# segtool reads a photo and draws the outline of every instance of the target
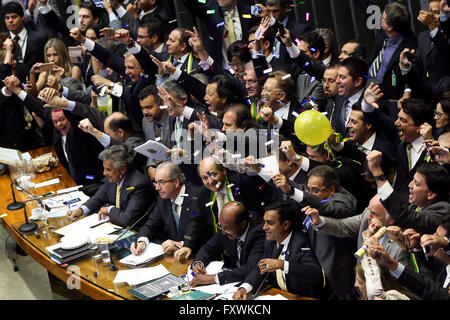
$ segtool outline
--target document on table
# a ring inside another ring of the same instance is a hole
[[[159,265],[154,267],[134,269],[128,270],[119,270],[113,282],[114,283],[126,283],[131,286],[133,286],[149,281],[162,277],[170,273],[163,265]]]
[[[258,296],[255,300],[288,300],[288,299],[280,294],[275,294],[277,295],[262,295]]]
[[[138,255],[131,254],[124,258],[120,260],[121,263],[134,266],[149,262],[153,259],[163,255],[163,252],[162,245],[157,244],[153,243],[149,243],[149,244],[146,248],[142,254]]]
[[[164,161],[168,158],[165,153],[168,148],[163,144],[159,142],[151,140],[148,140],[147,142],[141,145],[134,148],[135,151],[140,153],[144,155],[149,158],[151,158],[157,160]]]
[[[102,223],[109,221],[109,217],[107,215],[104,219],[100,220],[98,219],[98,215],[95,213],[70,224],[55,231],[54,232],[62,235],[65,236],[73,232],[84,232],[84,233],[88,232],[90,228],[94,227]]]

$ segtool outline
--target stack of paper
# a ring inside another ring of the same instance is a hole
[[[254,300],[288,300],[288,299],[280,294],[276,294],[278,295],[263,295],[259,296]]]
[[[133,286],[149,281],[156,279],[169,274],[169,272],[163,265],[159,265],[155,267],[126,270],[119,270],[113,282],[114,283],[126,283],[131,286]]]
[[[162,245],[157,244],[153,243],[150,243],[146,248],[142,254],[138,255],[131,254],[128,256],[120,260],[121,263],[134,266],[149,262],[150,261],[154,259],[163,255],[163,252]]]

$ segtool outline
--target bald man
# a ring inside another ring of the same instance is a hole
[[[221,232],[216,232],[212,238],[205,244],[200,249],[192,266],[192,271],[197,275],[191,280],[190,285],[194,287],[198,285],[219,283],[221,285],[228,283],[244,281],[246,277],[252,269],[256,267],[264,252],[264,243],[265,235],[262,228],[263,224],[263,220],[259,215],[249,212],[241,202],[235,201],[231,201],[224,205],[220,214],[218,227]],[[225,270],[215,274],[206,274],[205,267],[212,261],[221,259],[220,255],[223,256]]]
[[[248,209],[256,212],[262,216],[262,208],[261,204],[262,200],[261,189],[265,182],[258,176],[254,176],[240,175],[233,171],[229,171],[213,157],[203,158],[198,167],[198,172],[203,184],[199,189],[197,196],[198,200],[194,202],[193,211],[208,217],[208,227],[215,232],[217,231],[217,224],[221,210],[226,203],[233,201],[241,201]]]

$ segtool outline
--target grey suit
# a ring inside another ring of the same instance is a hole
[[[322,83],[316,80],[307,73],[302,73],[297,77],[296,88],[296,92],[299,99],[302,100],[306,97],[310,98],[314,97],[321,108],[321,109],[325,107],[326,103],[326,97],[324,94]]]
[[[336,219],[328,217],[321,219],[325,219],[325,225],[320,228],[319,232],[324,232],[337,237],[346,238],[358,237],[357,246],[359,249],[363,244],[364,240],[362,234],[362,232],[366,230],[368,226],[368,220],[369,210],[366,208],[362,214],[342,219]],[[408,253],[401,248],[386,236],[382,240],[381,244],[390,256],[406,266],[410,265],[409,257]]]

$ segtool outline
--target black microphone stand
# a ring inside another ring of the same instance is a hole
[[[157,202],[153,203],[144,215],[138,219],[138,220],[128,227],[126,229],[123,233],[119,235],[119,237],[110,244],[108,244],[108,251],[110,258],[111,265],[110,270],[112,271],[116,271],[118,270],[114,262],[113,258],[111,254],[111,247],[125,234],[132,228],[135,226],[155,208],[156,203]]]
[[[7,205],[7,209],[13,211],[13,210],[17,210],[25,207],[25,203],[16,201],[16,199],[14,189],[14,185],[17,185],[15,181],[15,178],[14,180],[12,179],[9,171],[8,170],[8,174],[11,181],[11,189],[13,200],[13,202]]]
[[[25,223],[19,227],[19,231],[26,233],[30,232],[35,230],[38,226],[36,223],[32,222],[30,223],[28,220],[25,204],[23,207],[24,209]]]

